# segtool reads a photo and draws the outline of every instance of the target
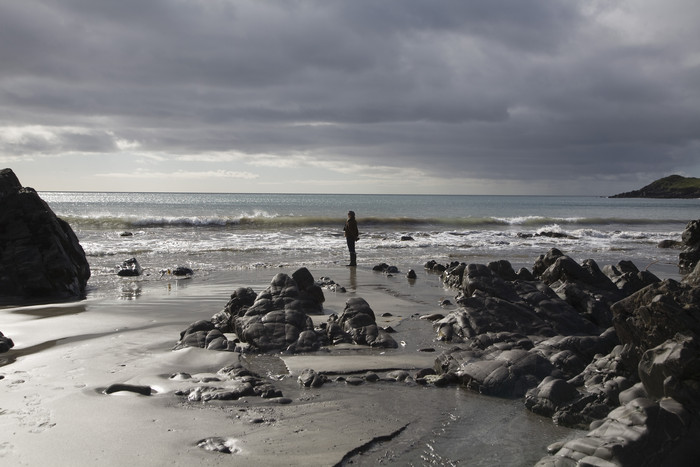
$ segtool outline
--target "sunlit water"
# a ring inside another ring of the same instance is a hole
[[[360,266],[370,267],[383,262],[405,269],[422,267],[430,259],[442,262],[457,261],[485,263],[495,259],[508,259],[517,267],[531,267],[536,258],[555,246],[579,261],[590,258],[604,265],[625,259],[666,277],[676,274],[678,250],[656,248],[660,240],[678,239],[688,221],[698,217],[700,200],[653,200],[586,197],[376,195],[214,194],[42,192],[42,196],[59,216],[69,222],[78,236],[92,267],[91,289],[98,289],[112,280],[116,265],[134,256],[152,278],[177,265],[189,267],[204,275],[224,270],[281,265],[329,266],[347,262],[347,255],[342,230],[348,209],[356,212],[361,234],[357,247]],[[550,232],[565,233],[569,238],[554,238],[537,235]]]

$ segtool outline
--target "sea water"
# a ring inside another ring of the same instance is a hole
[[[345,264],[349,260],[342,230],[348,209],[356,212],[361,237],[357,245],[359,267],[371,267],[379,263],[394,265],[403,270],[419,268],[432,259],[444,263],[455,261],[483,263],[499,259],[508,259],[515,268],[531,267],[537,257],[556,247],[578,261],[593,259],[601,266],[629,260],[664,277],[677,275],[678,250],[657,248],[661,240],[678,240],[687,222],[698,217],[700,200],[617,199],[596,197],[414,195],[134,193],[41,192],[41,196],[59,216],[71,225],[86,253],[92,269],[91,291],[110,284],[115,274],[115,267],[125,260],[135,256],[150,278],[176,266],[187,266],[203,276],[224,270],[283,265],[317,267]],[[565,238],[552,238],[551,233],[566,234]]]

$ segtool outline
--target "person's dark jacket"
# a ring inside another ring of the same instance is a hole
[[[345,237],[356,241],[359,240],[359,233],[357,223],[355,218],[351,218],[346,221],[344,229]]]

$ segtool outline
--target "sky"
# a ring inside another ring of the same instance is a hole
[[[201,192],[609,195],[636,189],[670,174],[700,177],[700,4],[697,0],[265,0],[0,0],[0,168],[11,167],[24,185],[43,191],[148,191]]]

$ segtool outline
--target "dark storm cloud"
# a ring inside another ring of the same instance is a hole
[[[700,122],[700,36],[696,29],[700,6],[679,0],[665,3],[660,15],[652,2],[565,2],[549,0],[460,1],[320,1],[129,0],[113,1],[78,0],[44,1],[0,2],[0,125],[79,126],[95,130],[92,135],[73,132],[61,137],[55,151],[93,152],[114,147],[105,134],[141,143],[141,149],[173,154],[231,150],[280,154],[302,151],[315,155],[422,168],[440,174],[500,179],[541,179],[659,174],[689,169],[696,165]]]

